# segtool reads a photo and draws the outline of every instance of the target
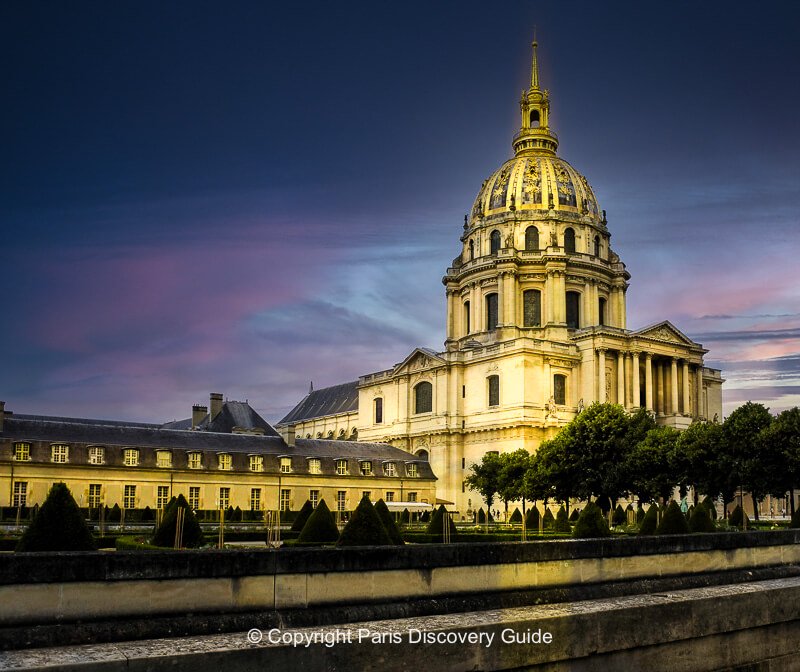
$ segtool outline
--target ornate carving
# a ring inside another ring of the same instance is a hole
[[[541,177],[540,172],[539,159],[534,160],[528,159],[525,162],[525,167],[522,178],[522,204],[541,204],[542,200]]]
[[[551,358],[547,360],[551,366],[559,367],[564,368],[573,368],[574,363],[568,360],[558,359],[553,359]]]
[[[550,397],[546,405],[546,418],[557,418],[557,407],[554,396],[550,396]]]
[[[672,342],[676,342],[681,343],[680,339],[670,330],[665,326],[663,326],[657,329],[647,332],[645,335],[650,337]]]
[[[578,404],[577,408],[577,412],[578,414],[582,413],[585,409],[585,406],[583,398],[580,398]]]

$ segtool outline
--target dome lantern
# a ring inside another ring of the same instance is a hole
[[[558,145],[558,138],[549,128],[549,94],[547,90],[542,91],[539,86],[539,75],[537,50],[538,44],[535,37],[532,46],[531,85],[527,92],[523,91],[520,101],[521,121],[521,129],[514,137],[512,145],[516,156],[548,155],[555,156]]]

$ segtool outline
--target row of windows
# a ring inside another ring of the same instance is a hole
[[[52,463],[67,463],[69,459],[69,446],[64,444],[51,445]],[[14,460],[19,461],[30,461],[30,443],[20,442],[14,445]],[[156,451],[156,463],[158,467],[168,468],[172,466],[172,452],[164,450]],[[104,447],[95,446],[89,448],[89,464],[104,464]],[[139,449],[124,449],[124,466],[139,466]],[[249,458],[249,469],[253,472],[264,472],[264,456],[252,454]],[[188,467],[193,470],[202,468],[202,453],[191,451],[188,455]],[[232,454],[222,453],[217,455],[219,470],[232,470]],[[320,458],[307,458],[308,474],[322,474]],[[283,455],[280,459],[280,473],[293,473],[292,458]],[[372,461],[362,460],[359,464],[360,475],[369,476],[373,475]],[[349,473],[347,459],[336,459],[336,475],[345,475]],[[396,462],[383,462],[383,472],[385,476],[397,476]],[[406,464],[406,475],[410,477],[418,477],[418,467],[415,463]]]
[[[12,506],[17,507],[26,507],[29,492],[28,481],[15,481],[13,485],[13,493]],[[139,502],[138,493],[139,485],[127,484],[123,486],[123,509],[136,509]],[[87,507],[98,508],[103,505],[101,484],[90,484],[88,488]],[[231,488],[227,486],[218,487],[215,508],[226,509],[231,505]],[[192,509],[200,509],[203,504],[200,495],[202,489],[198,486],[189,486],[188,491],[187,502]],[[156,491],[156,507],[160,509],[165,508],[170,498],[170,485],[159,485]],[[249,499],[250,511],[262,511],[262,488],[251,488]],[[279,505],[281,511],[289,511],[292,507],[292,490],[287,488],[280,490]],[[339,490],[336,497],[336,509],[345,512],[347,503],[347,490]],[[308,498],[315,509],[320,501],[320,489],[310,489]],[[383,498],[387,502],[395,502],[395,491],[386,491]],[[408,492],[405,496],[407,502],[417,502],[417,492]],[[363,491],[361,495],[371,497],[371,491]]]
[[[345,429],[340,429],[338,437],[334,437],[334,430],[329,430],[324,437],[322,432],[317,432],[315,438],[318,439],[322,439],[348,441],[358,441],[358,432],[356,428],[353,428],[349,437],[346,434]],[[305,437],[307,439],[312,439],[312,433],[307,433]]]
[[[525,251],[536,251],[540,250],[540,235],[538,229],[534,226],[528,226],[525,231]],[[576,254],[576,237],[575,232],[571,227],[564,230],[563,245],[566,254]],[[496,255],[502,247],[502,240],[500,231],[494,229],[490,234],[490,255]],[[602,243],[600,236],[596,235],[593,240],[592,251],[594,256],[601,257]],[[476,251],[474,241],[470,240],[468,245],[469,251],[469,261],[474,260]]]

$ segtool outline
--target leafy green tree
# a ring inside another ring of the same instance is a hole
[[[651,502],[660,497],[668,500],[677,481],[671,461],[679,435],[678,431],[670,427],[662,426],[648,431],[643,440],[634,446],[626,456],[624,470],[629,489],[643,502]]]
[[[338,541],[339,537],[339,531],[334,517],[327,505],[324,499],[321,499],[316,507],[308,518],[298,537],[298,543],[329,543]]]
[[[667,508],[655,532],[658,535],[687,534],[689,531],[688,523],[678,504],[673,500]]]
[[[487,510],[491,511],[493,504],[495,495],[499,492],[500,484],[500,473],[502,469],[502,462],[498,453],[494,452],[489,452],[484,454],[480,463],[475,463],[470,466],[470,473],[465,480],[466,486],[480,493],[487,504]]]
[[[168,548],[173,548],[175,543],[178,510],[183,508],[183,515],[184,519],[182,535],[182,547],[187,548],[196,548],[202,545],[204,541],[203,532],[191,508],[183,495],[179,493],[178,497],[173,497],[164,509],[162,520],[152,539],[152,545]]]
[[[16,547],[16,552],[77,551],[96,550],[96,545],[82,513],[67,487],[64,483],[55,483],[51,488],[46,499],[31,523],[26,529]]]
[[[790,512],[793,516],[795,512],[795,503],[794,490],[800,483],[800,408],[794,407],[780,413],[766,429],[762,430],[761,439],[767,458],[771,484],[770,494],[777,497],[781,497],[788,491],[790,495]]]
[[[336,546],[391,545],[392,541],[372,503],[367,495],[364,495],[356,508],[340,536]]]
[[[602,537],[610,535],[608,524],[602,512],[598,506],[590,501],[579,516],[574,529],[573,536],[577,538],[587,538]]]
[[[524,477],[531,464],[531,454],[523,448],[518,450],[500,455],[500,468],[498,482],[498,492],[505,505],[506,519],[508,519],[508,502],[522,499],[523,513],[526,509],[527,493],[524,486]]]
[[[773,457],[767,449],[767,444],[761,440],[762,434],[771,424],[772,418],[767,408],[758,403],[748,402],[733,411],[723,423],[723,433],[726,446],[733,459],[735,469],[743,489],[751,493],[755,518],[758,520],[758,502],[773,488],[769,476],[769,463],[773,462]]]

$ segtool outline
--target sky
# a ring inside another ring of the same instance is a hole
[[[444,271],[460,250],[461,225],[483,181],[511,155],[511,138],[519,128],[518,97],[529,81],[530,43],[536,26],[542,86],[551,93],[551,126],[560,137],[559,154],[587,177],[608,217],[613,247],[633,274],[628,292],[628,326],[635,329],[666,319],[710,350],[705,361],[724,372],[724,414],[749,399],[777,411],[800,404],[800,42],[800,2],[763,2],[755,15],[751,2],[383,2],[9,2],[0,3],[0,138],[0,286],[2,290],[0,397],[13,412],[159,422],[188,417],[192,403],[207,403],[210,391],[248,402],[268,420],[275,422],[309,391],[393,366],[418,346],[443,348],[445,319]]]

